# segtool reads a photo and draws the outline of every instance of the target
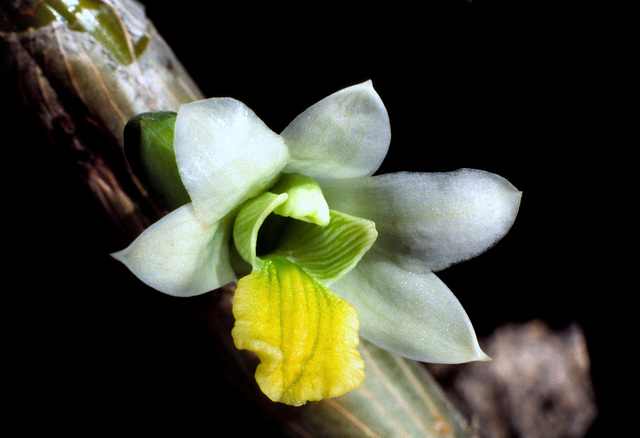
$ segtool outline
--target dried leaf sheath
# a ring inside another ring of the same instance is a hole
[[[7,69],[16,79],[25,104],[32,109],[54,144],[78,166],[78,171],[112,221],[123,234],[123,240],[130,240],[163,214],[130,171],[122,152],[122,133],[124,125],[130,117],[141,112],[160,109],[177,110],[179,104],[202,98],[201,93],[165,42],[147,19],[141,6],[134,1],[103,1],[105,6],[122,31],[133,62],[125,64],[122,57],[111,47],[103,45],[88,32],[71,30],[65,22],[53,21],[41,27],[29,27],[18,30],[4,22],[0,34]],[[3,12],[30,14],[35,1],[14,1],[3,4]],[[142,51],[140,41],[146,42]]]

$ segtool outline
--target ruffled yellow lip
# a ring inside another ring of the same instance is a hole
[[[260,268],[240,280],[235,294],[233,310],[236,321],[232,334],[237,348],[254,351],[261,361],[256,370],[256,380],[261,389],[271,400],[298,406],[310,401],[342,395],[361,384],[364,378],[364,363],[357,350],[358,341],[358,318],[355,309],[347,302],[336,295],[297,265],[280,256],[271,256],[261,261]]]

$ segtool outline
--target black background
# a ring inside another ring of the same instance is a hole
[[[608,99],[615,94],[615,58],[601,37],[600,21],[586,23],[572,6],[537,9],[534,5],[452,1],[421,6],[326,3],[225,7],[195,0],[172,8],[148,0],[146,12],[207,96],[231,96],[246,102],[276,133],[308,106],[339,89],[371,78],[388,110],[392,129],[391,151],[380,172],[407,170],[430,172],[470,167],[494,172],[510,180],[523,194],[520,213],[510,233],[488,253],[439,273],[463,304],[481,338],[505,322],[541,318],[557,329],[577,321],[587,334],[601,416],[591,436],[602,436],[611,396],[604,352],[608,299],[620,301],[625,291],[612,283],[620,256],[612,246],[614,227],[623,227],[613,185],[619,184],[614,163],[622,156],[615,135],[621,120],[611,118],[614,108]],[[26,114],[18,107],[4,107],[2,129],[12,134],[7,204],[11,206],[9,235],[22,242],[9,255],[18,265],[9,275],[19,280],[5,288],[8,295],[21,297],[20,304],[6,306],[12,320],[9,338],[19,347],[14,360],[21,372],[6,378],[18,386],[33,420],[26,427],[36,426],[41,414],[56,412],[49,420],[66,428],[87,427],[86,431],[125,424],[128,418],[143,429],[178,422],[218,428],[230,422],[238,433],[260,427],[216,374],[214,358],[205,348],[207,332],[191,315],[206,303],[206,298],[174,299],[142,287],[134,288],[125,269],[107,255],[118,249],[112,229],[70,169],[26,121]]]

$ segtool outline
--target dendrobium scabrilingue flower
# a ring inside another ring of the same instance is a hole
[[[162,292],[177,296],[194,296],[237,281],[233,310],[236,321],[232,334],[237,348],[254,351],[261,361],[256,371],[256,381],[270,399],[293,405],[343,394],[362,383],[365,367],[357,349],[359,336],[402,356],[421,361],[452,363],[489,359],[479,347],[472,325],[458,300],[434,273],[486,251],[508,232],[518,212],[521,194],[507,180],[488,172],[466,169],[448,173],[398,173],[373,176],[386,156],[390,142],[389,116],[380,98],[369,81],[336,92],[303,112],[279,135],[270,130],[247,106],[231,98],[215,98],[182,105],[174,119],[173,143],[168,147],[178,169],[160,185],[169,195],[178,192],[174,210],[143,232],[129,247],[113,255],[143,281]]]

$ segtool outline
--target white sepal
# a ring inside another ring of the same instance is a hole
[[[442,281],[433,273],[418,274],[401,269],[373,248],[367,253],[356,267],[344,277],[331,286],[332,290],[356,308],[360,322],[360,336],[381,347],[404,357],[424,362],[441,363],[460,363],[478,360],[489,360],[488,356],[480,349],[474,330],[466,313],[457,299]]]
[[[470,169],[462,169],[454,172],[444,173],[398,173],[381,175],[369,178],[360,178],[347,181],[327,180],[320,182],[326,199],[331,208],[374,221],[379,234],[375,247],[389,256],[392,261],[406,269],[416,272],[438,271],[481,254],[495,244],[508,232],[516,217],[519,208],[521,193],[504,178],[488,172]]]
[[[174,145],[179,172],[183,182],[194,204],[195,211],[200,219],[208,223],[214,223],[246,200],[260,193],[273,184],[288,160],[288,151],[283,139],[272,131],[243,103],[230,98],[214,98],[182,105],[178,112],[175,128]]]
[[[348,178],[372,175],[379,168],[387,153],[390,141],[390,128],[388,114],[379,96],[373,88],[371,81],[346,88],[329,96],[310,107],[290,123],[281,134],[290,150],[291,158],[284,172],[298,172],[316,178]]]
[[[152,287],[167,294],[177,296],[191,296],[201,294],[222,286],[237,279],[229,261],[229,241],[231,230],[232,218],[225,218],[211,225],[203,223],[195,215],[193,205],[189,203],[175,210],[148,228],[128,247],[111,255],[124,264],[142,281]]]

